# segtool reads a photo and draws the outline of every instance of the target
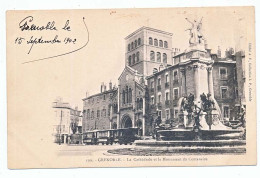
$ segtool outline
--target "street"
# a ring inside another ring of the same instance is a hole
[[[58,145],[59,147],[58,155],[63,156],[81,156],[100,155],[112,155],[107,151],[109,150],[126,149],[133,148],[136,146],[132,145],[123,145],[115,144],[113,145]]]
[[[60,145],[58,153],[59,156],[105,156],[125,155],[132,156],[159,156],[194,155],[202,155],[200,154],[206,155],[229,154],[245,154],[246,149],[243,145],[235,146],[204,146],[200,147],[192,146],[185,146],[187,147],[179,146],[169,147],[161,146],[157,147],[129,145],[121,145],[118,144],[114,145]]]

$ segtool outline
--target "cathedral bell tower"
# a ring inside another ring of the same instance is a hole
[[[125,65],[130,67],[142,74],[146,76],[152,75],[154,68],[159,69],[160,65],[168,66],[166,65],[172,65],[172,33],[170,33],[163,31],[147,27],[143,27],[128,35],[125,39],[126,46],[125,61]]]

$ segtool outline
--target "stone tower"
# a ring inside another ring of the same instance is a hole
[[[147,27],[143,27],[128,35],[125,39],[126,46],[125,61],[125,65],[130,67],[136,70],[140,73],[146,76],[153,74],[153,68],[159,69],[160,64],[166,65],[165,66],[169,64],[172,65],[172,33],[170,33],[163,31]]]

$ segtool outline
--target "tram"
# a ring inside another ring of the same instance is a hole
[[[106,144],[106,145],[110,144],[112,145],[114,141],[114,134],[115,130],[99,130],[101,131],[97,131],[97,144],[102,144],[102,145]]]
[[[97,143],[97,131],[95,130],[93,131],[89,131],[84,133],[83,136],[83,143],[86,145],[96,145]]]
[[[104,145],[120,144],[132,144],[135,140],[139,140],[141,137],[138,135],[139,131],[138,133],[139,128],[122,128],[120,129],[99,130],[95,130],[86,132],[83,134],[83,143],[86,145],[95,145],[100,144]]]
[[[115,137],[115,141],[121,145],[122,144],[132,144],[135,140],[139,140],[141,138],[138,134],[138,128],[125,128],[123,129],[117,129],[117,133]]]

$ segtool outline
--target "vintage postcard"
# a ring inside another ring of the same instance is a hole
[[[7,52],[8,126],[8,167],[12,169],[35,168],[105,167],[173,166],[252,165],[256,165],[256,113],[255,46],[255,16],[254,7],[209,7],[205,8],[164,8],[142,9],[64,10],[6,11],[7,32],[6,37]]]

